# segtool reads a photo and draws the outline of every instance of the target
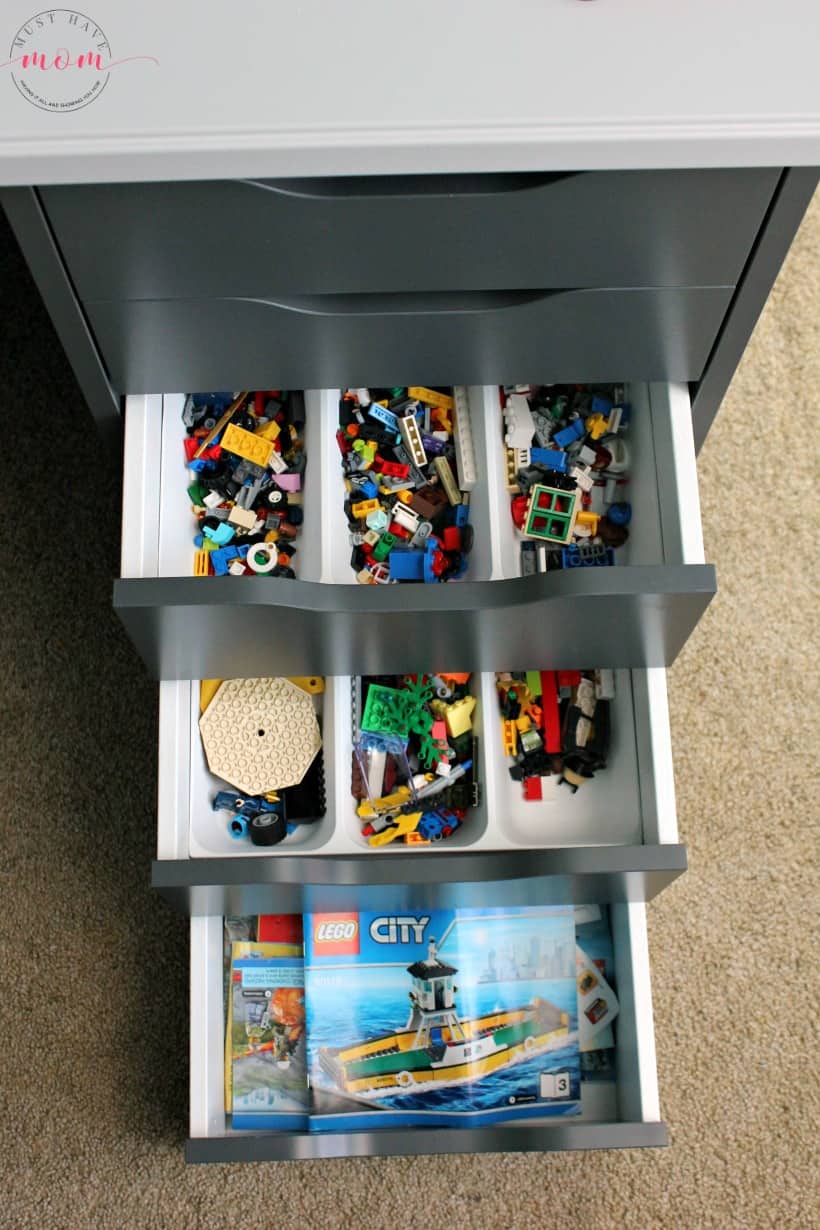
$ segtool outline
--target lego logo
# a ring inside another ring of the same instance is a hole
[[[319,915],[314,918],[313,938],[314,942],[314,951],[316,955],[354,955],[359,953],[359,927],[358,916],[344,915]]]
[[[344,922],[323,922],[316,928],[315,937],[318,942],[325,942],[346,941],[355,937],[358,931],[358,923],[352,919]]]

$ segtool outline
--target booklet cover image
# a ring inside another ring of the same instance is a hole
[[[233,958],[227,1036],[232,1105],[232,1127],[239,1130],[297,1129],[308,1127],[308,1093],[305,1036],[304,975],[302,958],[250,955]],[[275,946],[258,944],[244,947],[260,949]]]
[[[367,912],[305,916],[305,963],[309,1077],[313,1096],[311,1128],[319,1131],[370,1128],[376,1115],[381,1127],[414,1124],[457,1126],[531,1117],[566,1116],[579,1113],[580,1073],[577,1022],[574,913],[572,907],[458,910],[396,915]]]

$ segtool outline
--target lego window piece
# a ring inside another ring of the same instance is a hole
[[[200,719],[200,731],[210,771],[243,793],[254,796],[278,791],[301,782],[322,745],[318,721],[310,694],[284,678],[229,680],[223,682]]]

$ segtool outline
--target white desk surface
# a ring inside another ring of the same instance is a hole
[[[102,63],[115,62],[99,95],[81,109],[56,112],[35,107],[15,87],[15,73],[53,96],[89,70],[23,69],[16,63],[0,67],[0,184],[166,179],[753,165],[814,165],[820,163],[820,3],[816,0],[82,0],[85,13],[102,28],[110,49]],[[0,15],[0,54],[15,59],[15,32],[39,10],[36,0],[5,0]],[[60,42],[54,32],[26,45],[53,54]]]

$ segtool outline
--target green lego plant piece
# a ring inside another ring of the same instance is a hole
[[[402,695],[409,730],[419,737],[419,760],[428,769],[434,768],[438,763],[441,752],[432,737],[432,728],[434,717],[430,704],[434,696],[434,687],[431,680],[418,676],[414,679],[409,676],[404,677]]]

